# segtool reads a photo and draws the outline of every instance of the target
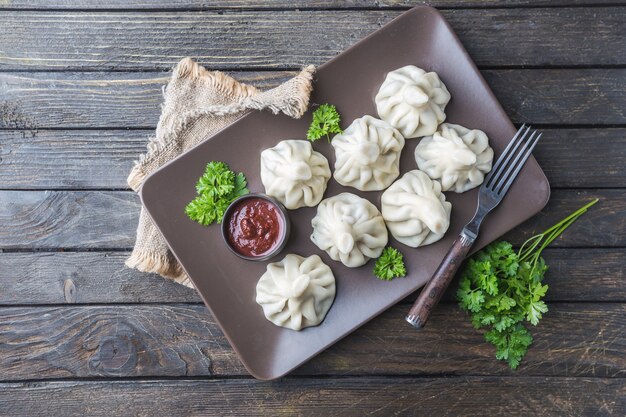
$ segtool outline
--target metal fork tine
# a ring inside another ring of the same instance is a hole
[[[514,136],[503,151],[501,156],[492,167],[491,171],[490,172],[487,176],[486,180],[488,180],[490,177],[498,168],[502,158],[502,156],[506,155],[507,153],[517,140],[520,134],[526,126],[524,123],[518,130]]]
[[[536,129],[526,140],[522,142],[521,146],[515,153],[510,155],[505,164],[501,169],[502,174],[491,184],[490,189],[497,193],[497,191],[505,182],[508,178],[510,174],[515,168],[520,160],[523,156],[529,144],[530,144],[537,132]]]
[[[494,183],[498,181],[498,179],[510,160],[515,154],[520,145],[524,140],[531,128],[529,125],[523,133],[522,132],[526,126],[525,123],[517,132],[496,162],[491,171],[483,186],[487,188],[493,188]]]
[[[519,154],[522,155],[523,154],[521,160],[515,162],[512,166],[516,167],[511,174],[507,173],[502,179],[508,178],[504,184],[500,184],[494,188],[498,195],[502,195],[506,194],[508,190],[517,177],[520,171],[531,154],[534,148],[542,135],[542,132],[535,138],[531,137],[526,144],[526,150]],[[537,131],[533,133],[533,137],[537,132]],[[500,191],[496,190],[500,187]]]
[[[518,130],[507,146],[504,150],[500,158],[496,161],[487,177],[485,182],[487,182],[491,177],[498,169],[504,156],[505,156],[514,145],[518,139],[518,138],[520,134],[526,126],[526,124],[523,124]]]

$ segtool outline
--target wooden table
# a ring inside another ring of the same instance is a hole
[[[626,238],[626,9],[623,2],[607,0],[435,0],[515,123],[529,122],[546,132],[536,154],[553,187],[552,199],[543,212],[505,237],[517,244],[596,196],[602,201],[546,251],[549,312],[534,333],[535,343],[516,372],[494,358],[494,352],[455,304],[451,291],[423,333],[416,332],[402,320],[411,298],[390,310],[287,377],[270,383],[251,379],[194,291],[123,267],[133,243],[140,202],[124,181],[133,162],[142,151],[156,124],[168,71],[181,57],[194,56],[203,64],[265,88],[278,84],[305,63],[320,64],[412,6],[404,0],[272,0],[217,0],[210,2],[195,0],[49,0],[45,6],[34,0],[0,0],[0,415],[38,416],[185,415],[509,415],[625,415],[626,409],[626,287],[624,274]]]

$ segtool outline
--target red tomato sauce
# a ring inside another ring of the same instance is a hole
[[[231,246],[240,254],[250,257],[263,256],[279,245],[283,234],[284,222],[279,208],[269,201],[261,198],[247,198],[238,203],[233,209],[228,220],[228,240]]]

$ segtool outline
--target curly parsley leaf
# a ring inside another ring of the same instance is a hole
[[[188,204],[185,208],[185,212],[189,218],[205,226],[216,222],[221,223],[225,212],[229,204],[238,197],[249,193],[245,176],[241,173],[236,174],[230,170],[227,164],[219,161],[213,161],[207,164],[204,174],[199,179],[196,184],[197,197]]]
[[[403,256],[397,249],[390,247],[386,247],[383,251],[381,255],[377,260],[374,267],[374,275],[380,279],[388,281],[398,277],[406,277],[406,268],[403,260]]]
[[[321,104],[314,112],[312,122],[307,132],[307,139],[314,142],[324,136],[330,141],[330,134],[344,133],[340,126],[341,118],[335,106],[328,104]]]
[[[541,251],[590,207],[598,201],[596,199],[564,219],[543,233],[532,237],[516,252],[509,242],[496,242],[474,255],[467,263],[461,275],[457,296],[460,308],[470,313],[472,325],[477,329],[486,328],[485,339],[496,347],[496,358],[507,362],[511,368],[516,369],[532,342],[532,336],[523,323],[526,321],[534,326],[538,324],[544,314],[548,311],[548,307],[542,299],[547,294],[548,285],[541,284],[548,267],[540,255]]]
[[[249,193],[247,186],[247,182],[246,178],[243,173],[238,173],[235,177],[235,182],[234,187],[230,194],[230,195],[234,197],[233,199],[245,195]]]
[[[532,343],[533,339],[529,331],[521,324],[518,324],[501,331],[493,329],[485,333],[485,339],[496,347],[496,358],[507,362],[512,369],[516,369]]]
[[[234,174],[224,162],[214,161],[207,164],[203,177],[200,177],[196,185],[196,190],[199,195],[209,194],[212,197],[220,197],[226,195],[232,191],[234,183]]]
[[[539,321],[542,317],[542,313],[546,313],[548,310],[548,308],[544,301],[531,301],[528,306],[526,310],[526,319],[533,325],[537,325]]]

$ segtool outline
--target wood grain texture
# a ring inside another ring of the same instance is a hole
[[[321,64],[399,15],[396,10],[378,11],[297,11],[179,12],[156,13],[136,12],[0,12],[0,69],[111,70],[145,70],[168,69],[185,56],[197,57],[201,63],[213,68],[293,68],[308,64]],[[625,15],[620,8],[599,7],[592,9],[578,8],[453,10],[442,11],[477,64],[493,66],[546,65],[618,65],[626,63],[626,52],[622,46],[625,33]]]
[[[516,71],[512,70],[492,71],[484,71],[483,75],[512,120],[536,123],[581,124],[626,124],[626,91],[623,87],[626,77],[626,70],[621,69],[609,70],[587,69],[589,70],[534,70]]]
[[[133,192],[119,191],[0,191],[0,249],[48,249],[129,248],[133,245],[140,204],[138,198]],[[552,243],[552,247],[609,247],[626,246],[626,220],[623,209],[626,199],[626,193],[619,189],[601,189],[597,190],[554,190],[550,201],[543,212],[503,237],[515,244],[520,244],[529,237],[549,227],[593,198],[599,198],[600,202],[559,238]]]
[[[591,189],[589,190],[553,190],[550,200],[542,212],[527,221],[501,238],[517,246],[522,244],[529,238],[547,229],[595,198],[600,200],[597,204],[581,217],[567,230],[558,238],[551,243],[551,247],[576,246],[588,247],[599,246],[609,247],[613,246],[626,247],[626,217],[624,212],[626,193],[623,189],[609,190]]]
[[[136,10],[146,9],[153,10],[165,9],[170,10],[202,10],[225,9],[326,9],[347,9],[374,8],[378,9],[395,8],[408,8],[422,3],[441,8],[498,7],[558,6],[623,4],[622,0],[434,0],[426,2],[407,0],[263,0],[223,0],[207,2],[203,0],[169,0],[165,1],[155,0],[110,0],[105,3],[94,0],[49,0],[44,3],[36,0],[13,0],[0,3],[0,9],[53,10],[96,10],[101,9],[112,10],[116,9],[123,10],[131,9]]]
[[[533,153],[549,180],[552,187],[576,187],[595,188],[626,187],[626,129],[546,129],[542,128],[543,136]]]
[[[6,410],[16,417],[48,417],[51,410],[63,410],[63,415],[68,417],[126,415],[149,416],[166,414],[172,417],[211,415],[249,416],[254,415],[289,416],[298,415],[369,416],[461,415],[484,416],[623,416],[625,411],[626,383],[624,379],[578,378],[516,378],[494,377],[418,378],[388,378],[286,379],[269,383],[247,380],[213,381],[209,380],[80,382],[76,381],[10,383],[0,385],[0,410]]]
[[[85,131],[81,130],[51,131],[22,131],[0,130],[0,188],[54,189],[67,188],[76,189],[101,188],[128,188],[126,179],[133,165],[141,153],[145,153],[148,139],[155,132],[146,130],[101,130]]]
[[[162,99],[161,89],[168,79],[166,73],[0,73],[0,129],[18,128],[33,131],[50,127],[55,128],[155,128]],[[625,124],[626,93],[622,87],[626,78],[626,69],[549,69],[545,70],[483,70],[483,74],[506,111],[515,123],[530,122],[537,124]],[[238,80],[265,88],[272,88],[292,76],[294,72],[270,72],[240,72],[232,73]]]
[[[134,305],[126,306],[29,307],[6,307],[0,309],[0,364],[3,370],[2,379],[9,380],[90,377],[131,377],[240,376],[248,375],[215,322],[203,305]],[[403,320],[409,306],[401,305],[392,308],[296,371],[297,375],[515,375],[626,377],[626,337],[622,330],[626,324],[626,306],[622,304],[551,304],[540,326],[532,329],[534,343],[517,371],[511,371],[505,363],[496,360],[494,347],[485,342],[481,333],[472,327],[468,316],[455,305],[443,304],[434,310],[427,326],[421,331],[417,331]]]
[[[127,188],[126,178],[133,163],[146,148],[147,138],[153,134],[153,130],[47,130],[29,131],[0,130],[0,189],[98,189],[109,188],[120,189]],[[544,135],[534,153],[553,187],[616,188],[626,186],[626,129],[617,128],[569,129],[542,129]]]
[[[45,191],[28,192],[0,191],[0,248],[49,248],[53,247],[70,248],[130,248],[133,244],[140,206],[139,199],[133,192],[67,192]]]
[[[126,268],[124,264],[130,252],[36,252],[32,253],[0,253],[0,305],[95,303],[200,303],[201,299],[194,290],[179,285],[153,274],[145,274]],[[549,267],[545,281],[551,288],[546,297],[547,301],[607,301],[626,302],[626,288],[623,284],[626,259],[623,255],[624,249],[549,249],[542,253]],[[443,297],[446,302],[453,302],[456,289],[454,284]],[[404,302],[411,302],[416,298],[414,294]]]
[[[134,127],[154,128],[158,120],[163,99],[162,89],[169,79],[169,73],[67,73],[0,73],[0,103],[4,103],[4,108],[0,106],[0,128],[10,129],[14,128],[32,131],[49,127],[93,127],[97,128]],[[297,73],[293,72],[247,72],[236,72],[236,77],[239,81],[252,84],[264,89],[275,87]]]
[[[125,267],[124,262],[130,256],[130,252],[47,252],[19,253],[0,253],[0,305],[20,304],[111,303],[149,303],[202,302],[195,290],[179,285],[154,274],[146,274]],[[67,288],[74,289],[68,294]]]

